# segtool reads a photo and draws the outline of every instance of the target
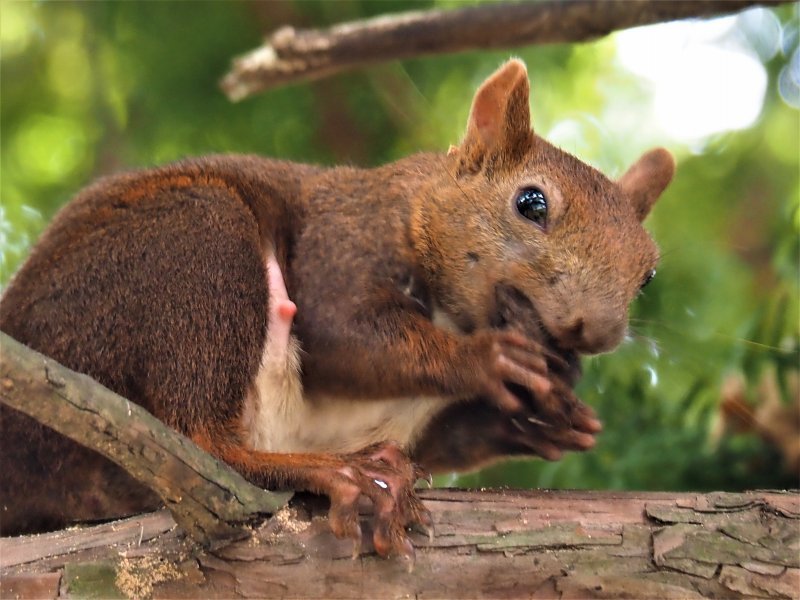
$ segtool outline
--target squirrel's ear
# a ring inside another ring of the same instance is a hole
[[[671,180],[675,171],[675,162],[671,153],[663,148],[657,148],[646,153],[635,163],[628,170],[618,181],[618,185],[633,203],[640,220],[644,220],[659,197]]]
[[[516,58],[507,62],[485,81],[476,92],[472,105],[463,147],[479,148],[488,152],[513,145],[529,138],[530,130],[529,85],[527,71],[524,63]]]

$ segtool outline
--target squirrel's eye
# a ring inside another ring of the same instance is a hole
[[[543,192],[538,188],[532,187],[521,190],[518,194],[515,201],[518,212],[524,217],[532,221],[541,227],[545,227],[547,220],[547,201]]]
[[[655,269],[651,269],[646,273],[641,285],[640,288],[641,289],[645,288],[648,284],[652,281],[656,274],[656,270]]]

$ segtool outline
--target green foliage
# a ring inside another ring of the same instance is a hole
[[[579,393],[599,410],[606,427],[595,450],[554,463],[519,460],[458,479],[460,484],[659,489],[732,489],[797,485],[797,475],[782,469],[780,455],[753,433],[712,436],[719,422],[720,388],[730,373],[745,377],[753,406],[759,403],[755,384],[766,371],[774,374],[785,403],[798,402],[791,381],[797,375],[800,346],[798,260],[800,253],[799,113],[778,96],[778,84],[797,45],[796,14],[789,6],[775,11],[784,26],[783,51],[767,53],[766,28],[740,18],[732,35],[744,39],[765,64],[769,79],[761,117],[747,129],[718,134],[694,145],[672,141],[651,124],[649,86],[618,63],[614,36],[591,44],[519,48],[514,53],[527,61],[533,85],[534,129],[616,177],[647,147],[667,143],[679,159],[678,175],[647,223],[664,251],[658,277],[633,307],[631,340],[613,355],[587,359]],[[210,152],[251,152],[309,162],[379,164],[420,149],[444,149],[461,138],[473,89],[511,52],[476,52],[393,63],[319,82],[278,89],[234,105],[216,87],[231,58],[259,44],[262,34],[288,22],[311,26],[395,11],[458,4],[451,2],[324,2],[244,3],[168,2],[3,3],[0,36],[2,47],[0,282],[7,281],[52,215],[74,192],[98,175]]]

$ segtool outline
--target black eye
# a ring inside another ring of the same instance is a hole
[[[656,270],[654,269],[650,269],[646,274],[644,278],[640,287],[640,290],[644,288],[652,281],[656,274]]]
[[[515,201],[518,212],[524,217],[532,221],[541,227],[545,227],[547,222],[547,201],[543,192],[538,188],[532,187],[521,190],[518,194]]]

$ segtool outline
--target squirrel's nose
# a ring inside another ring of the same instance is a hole
[[[566,330],[566,334],[571,337],[575,339],[579,339],[583,338],[584,322],[583,318],[579,317],[568,324]]]
[[[564,347],[582,353],[593,354],[611,350],[620,342],[624,333],[624,322],[621,327],[617,320],[598,317],[586,320],[583,315],[566,318],[557,331],[553,332],[560,345]]]
[[[570,348],[580,349],[579,347],[583,345],[584,339],[584,319],[581,317],[574,317],[565,321],[564,324],[560,326],[558,331],[554,332],[561,345]]]

